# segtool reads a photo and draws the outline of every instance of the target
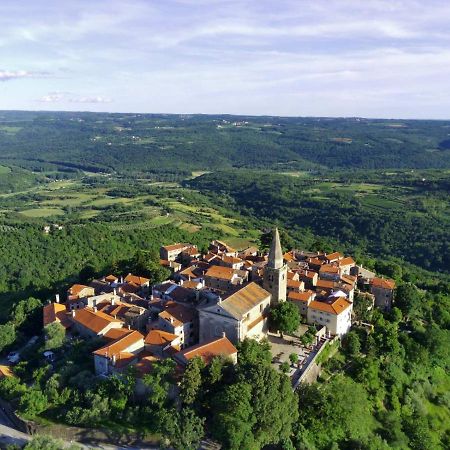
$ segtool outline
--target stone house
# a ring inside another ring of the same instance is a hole
[[[307,317],[307,322],[311,324],[315,324],[326,327],[328,332],[334,335],[342,336],[348,332],[351,326],[353,304],[343,297],[333,297],[326,301],[312,300],[308,306]]]
[[[201,343],[207,341],[221,337],[225,333],[229,340],[235,344],[243,340],[247,337],[254,338],[258,340],[265,336],[267,332],[267,318],[271,300],[271,294],[256,283],[251,282],[226,298],[211,305],[206,304],[199,308],[199,334]]]
[[[370,284],[371,292],[375,298],[375,306],[386,311],[391,311],[392,305],[394,298],[394,294],[396,285],[394,280],[387,279],[375,277],[370,280]]]

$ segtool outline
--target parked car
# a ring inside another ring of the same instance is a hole
[[[20,358],[20,354],[17,352],[12,352],[8,354],[7,359],[11,364],[15,364],[19,362]]]

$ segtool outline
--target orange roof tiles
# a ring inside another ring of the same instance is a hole
[[[299,288],[303,285],[304,285],[303,281],[300,281],[288,278],[287,281],[287,287],[294,288]]]
[[[105,338],[111,341],[114,341],[119,339],[131,333],[133,331],[126,328],[113,328],[103,335],[103,338]]]
[[[130,333],[115,341],[93,352],[93,354],[100,356],[110,357],[114,355],[117,355],[122,352],[126,352],[131,346],[137,343],[141,340],[144,341],[144,336],[139,332],[134,330]]]
[[[297,301],[306,302],[313,298],[314,296],[314,292],[309,290],[308,290],[304,292],[290,292],[288,295],[288,299],[292,301]]]
[[[118,277],[115,276],[111,274],[105,277],[105,279],[106,281],[111,282],[116,282],[118,281]]]
[[[182,351],[177,354],[177,356],[182,356],[186,360],[190,360],[196,357],[200,357],[206,364],[210,363],[213,358],[220,355],[231,356],[237,353],[237,348],[225,337],[217,339],[193,346]]]
[[[190,244],[181,243],[177,243],[175,244],[164,246],[163,247],[166,251],[181,250],[189,246]]]
[[[388,289],[393,290],[391,289],[395,289],[396,285],[396,284],[394,280],[375,277],[370,282],[372,286],[379,288]]]
[[[328,273],[335,274],[339,273],[339,267],[336,266],[331,264],[325,264],[321,266],[319,271],[324,273]]]
[[[194,310],[183,305],[176,303],[172,302],[167,304],[168,305],[165,310],[159,313],[159,318],[160,317],[172,323],[177,327],[182,325],[186,323],[192,322],[194,318]]]
[[[319,280],[318,279],[316,288],[328,289],[332,289],[334,286],[334,282],[330,280]]]
[[[137,276],[130,274],[128,274],[125,278],[125,282],[135,284],[139,286],[141,286],[149,282],[151,280],[150,279],[143,277]]]
[[[93,331],[98,334],[108,325],[113,322],[123,323],[122,321],[115,319],[104,313],[100,311],[95,312],[90,308],[85,308],[74,311],[75,314],[72,318],[72,320]]]
[[[229,256],[225,255],[221,258],[224,263],[231,264],[236,264],[243,263],[243,260],[239,258],[233,256]]]
[[[51,303],[44,306],[43,311],[43,323],[44,327],[54,322],[59,322],[64,328],[68,328],[72,325],[68,317],[66,307],[65,305],[58,303]]]
[[[231,281],[235,273],[233,269],[229,267],[217,266],[211,266],[205,275],[212,278],[216,278]]]
[[[288,252],[287,252],[283,255],[283,259],[287,262],[290,262],[295,260],[294,256],[292,251]]]
[[[116,360],[114,366],[115,368],[119,369],[125,367],[133,362],[137,357],[138,356],[130,352],[119,352],[119,353],[114,356],[116,356]]]
[[[325,262],[323,260],[316,258],[308,258],[308,263],[309,263],[313,265],[320,266],[324,264]]]
[[[151,330],[147,335],[145,338],[145,344],[154,345],[164,345],[169,344],[173,341],[179,337],[177,335],[160,330]]]
[[[71,295],[78,295],[85,289],[89,289],[89,286],[84,285],[80,284],[74,284],[68,290]]]
[[[317,301],[313,301],[309,304],[309,308],[326,312],[337,315],[344,311],[352,305],[345,298],[339,297],[332,303],[328,303]]]
[[[355,263],[354,259],[351,257],[346,257],[338,261],[339,266],[354,265]]]
[[[335,253],[326,254],[326,259],[329,261],[333,261],[338,260],[344,256],[339,252],[333,252]]]

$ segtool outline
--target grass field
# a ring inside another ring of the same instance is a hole
[[[19,213],[27,217],[34,218],[44,218],[54,216],[59,216],[64,214],[64,210],[57,208],[36,208],[32,209],[29,209],[21,211]]]

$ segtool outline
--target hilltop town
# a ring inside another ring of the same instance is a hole
[[[43,327],[56,322],[63,326],[67,334],[85,339],[100,338],[103,343],[85,358],[92,358],[97,376],[125,373],[132,366],[140,376],[151,372],[153,363],[169,358],[173,359],[181,371],[194,357],[200,357],[207,365],[215,356],[224,356],[236,363],[239,343],[249,338],[259,341],[267,337],[272,344],[273,363],[286,363],[289,355],[292,363],[289,372],[293,383],[297,383],[317,352],[329,341],[342,338],[350,329],[354,320],[353,307],[356,292],[369,299],[368,309],[375,307],[387,311],[391,310],[395,288],[395,281],[377,277],[375,273],[357,265],[353,258],[337,252],[330,253],[293,250],[283,253],[278,230],[274,229],[270,251],[266,254],[253,247],[238,251],[222,241],[212,240],[206,254],[202,254],[196,246],[188,243],[177,243],[160,247],[160,264],[170,269],[172,274],[169,280],[152,285],[150,279],[134,274],[119,276],[112,274],[93,280],[87,285],[75,284],[68,289],[64,302],[57,293],[54,301],[45,305],[43,312]],[[280,337],[271,320],[271,311],[284,302],[295,305],[303,323],[294,333]],[[311,333],[312,328],[314,339],[306,345],[300,338],[302,333]],[[50,359],[54,357],[53,352],[47,352]]]

